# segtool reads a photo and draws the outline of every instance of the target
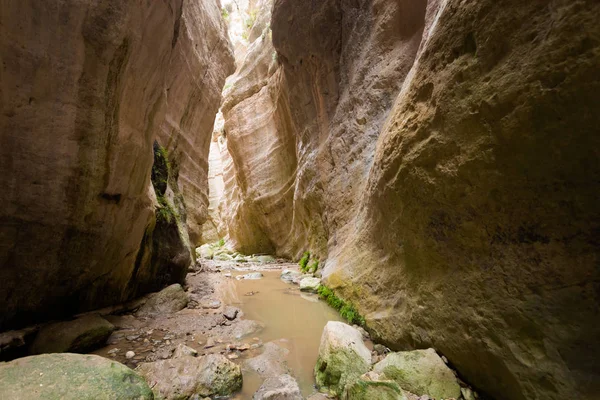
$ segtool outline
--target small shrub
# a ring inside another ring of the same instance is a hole
[[[310,253],[309,252],[305,252],[299,262],[300,263],[298,263],[302,272],[305,273],[308,271],[308,268],[307,268],[310,257]]]
[[[325,301],[333,308],[340,312],[340,315],[351,324],[356,324],[361,326],[365,326],[365,319],[359,313],[353,305],[344,301],[335,295],[332,290],[325,286],[321,285],[318,290],[319,297]]]
[[[225,245],[225,241],[224,238],[221,238],[218,242],[219,247],[223,247]]]
[[[318,270],[319,265],[319,261],[315,259],[315,261],[314,259],[308,268],[308,271],[313,274]]]
[[[229,20],[229,16],[230,16],[229,12],[226,8],[222,8],[222,12],[221,13],[223,18],[227,21]]]

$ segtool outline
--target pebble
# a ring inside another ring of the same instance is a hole
[[[128,359],[132,359],[135,355],[136,354],[132,351],[128,351],[127,353],[126,351],[125,357]]]

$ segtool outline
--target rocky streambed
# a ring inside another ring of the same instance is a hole
[[[229,252],[220,246],[213,246],[211,253],[199,248],[203,269],[189,272],[184,286],[176,284],[133,302],[79,316],[73,320],[53,323],[1,335],[2,356],[37,354],[0,364],[0,398],[35,399],[57,396],[61,398],[152,399],[197,399],[210,398],[291,400],[336,398],[345,399],[475,399],[476,394],[460,380],[433,349],[394,353],[384,346],[372,343],[366,329],[344,323],[338,313],[316,295],[320,278],[300,271],[297,265],[268,256],[249,257]],[[86,355],[69,354],[91,352]]]

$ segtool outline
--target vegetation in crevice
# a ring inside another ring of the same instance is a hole
[[[322,283],[318,290],[319,297],[328,303],[332,307],[338,311],[343,318],[352,324],[356,324],[362,326],[366,324],[365,320],[351,303],[345,301],[336,296],[334,292],[323,284]]]
[[[313,274],[317,271],[319,266],[319,262],[317,259],[313,259],[309,266],[307,268],[308,272]]]
[[[173,172],[172,166],[169,160],[169,155],[167,150],[155,141],[154,146],[154,163],[152,168],[151,179],[159,205],[156,209],[156,214],[157,222],[162,222],[171,223],[176,221],[179,216],[177,212],[168,201],[165,195],[170,178]]]
[[[308,252],[305,252],[300,260],[299,259],[298,265],[300,266],[300,270],[304,273],[307,273],[308,271],[308,263],[310,259],[310,252],[306,251]]]

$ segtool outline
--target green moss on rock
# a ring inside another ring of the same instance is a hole
[[[154,399],[153,393],[143,379],[130,369],[121,364],[96,355],[62,354],[46,354],[18,359],[8,363],[0,363],[0,399],[41,400],[78,400],[83,399],[106,400],[150,400]]]
[[[394,353],[389,354],[386,358],[375,365],[374,371],[383,374],[386,378],[395,381],[404,389],[418,395],[427,395],[436,399],[457,398],[461,395],[460,387],[452,371],[446,365],[433,349],[428,349]]]

